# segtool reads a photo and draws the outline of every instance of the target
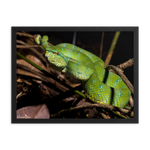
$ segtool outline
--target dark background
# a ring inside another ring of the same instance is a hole
[[[69,43],[73,44],[73,40],[75,41],[75,45],[80,47],[84,49],[89,51],[98,56],[100,55],[100,48],[102,37],[102,32],[94,31],[76,31],[78,32],[67,31],[63,32],[65,31],[49,32],[43,31],[41,32],[38,31],[34,32],[25,32],[33,35],[38,34],[42,35],[40,36],[47,35],[49,38],[49,42],[54,45],[56,45],[62,43]],[[116,66],[120,64],[125,62],[134,57],[133,54],[133,32],[131,31],[122,31],[120,35],[116,44],[112,58],[110,62],[111,65],[115,65]],[[115,34],[115,32],[104,31],[103,45],[102,56],[103,61],[105,61],[105,59],[108,53],[112,41]],[[124,73],[133,85],[133,66],[131,67],[129,67],[124,70]],[[17,40],[18,39],[22,37],[17,36]]]

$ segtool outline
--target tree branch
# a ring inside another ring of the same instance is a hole
[[[36,45],[16,45],[16,48],[25,48],[23,49],[32,48],[36,48],[40,46]]]
[[[128,68],[126,67],[131,67],[134,63],[134,59],[132,59],[134,58],[130,59],[127,61],[117,66],[118,68],[123,69],[121,70]]]

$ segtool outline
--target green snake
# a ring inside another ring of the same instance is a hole
[[[67,73],[76,78],[80,80],[81,80],[82,85],[86,95],[89,99],[95,103],[99,103],[111,105],[122,108],[129,102],[129,97],[130,99],[131,92],[127,86],[119,76],[115,74],[104,69],[104,63],[100,58],[93,54],[83,49],[71,44],[67,43],[57,44],[59,45],[53,46],[49,46],[47,42],[48,40],[48,36],[44,35],[41,39],[41,35],[35,35],[34,38],[36,43],[42,45],[46,51],[45,56],[48,60],[53,66],[57,70]]]

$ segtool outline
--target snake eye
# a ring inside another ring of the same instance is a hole
[[[58,52],[51,52],[54,54],[58,55],[60,53]]]

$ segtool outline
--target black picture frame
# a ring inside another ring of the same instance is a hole
[[[139,27],[136,26],[132,27],[127,26],[123,27],[26,27],[20,27],[15,26],[11,27],[11,42],[12,48],[11,55],[12,61],[11,59],[12,64],[11,69],[12,74],[11,83],[11,93],[12,97],[11,102],[11,122],[14,123],[138,123],[139,121],[139,116],[138,103],[139,105],[138,98],[138,54],[139,52],[138,51]],[[130,119],[17,119],[16,116],[16,55],[16,32],[20,32],[18,31],[43,31],[47,32],[54,31],[77,31],[75,32],[84,31],[111,31],[109,32],[118,31],[129,31],[133,32],[133,46],[134,64],[134,79],[133,83],[134,87],[134,118]]]

